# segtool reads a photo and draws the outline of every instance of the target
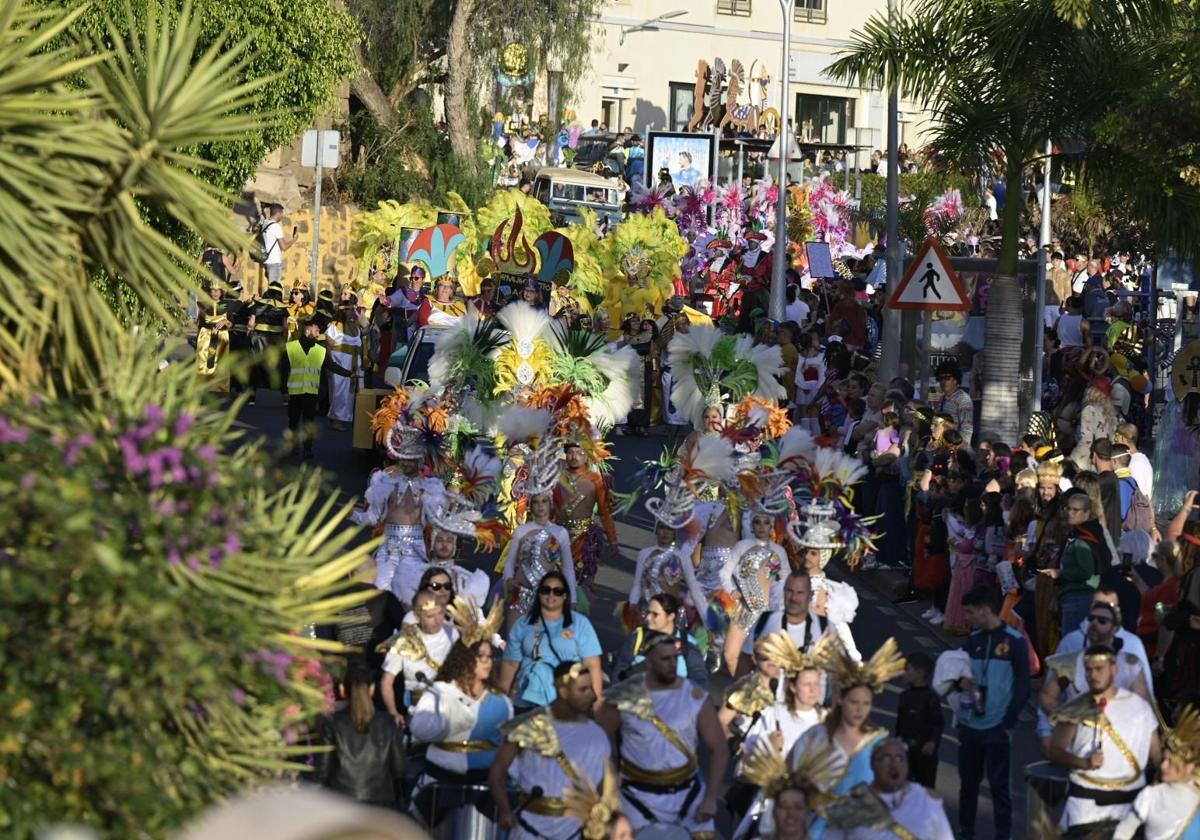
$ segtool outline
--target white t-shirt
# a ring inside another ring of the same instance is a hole
[[[1153,469],[1150,461],[1146,455],[1140,451],[1130,454],[1129,468],[1139,489],[1148,499],[1152,497],[1153,477]]]
[[[985,203],[989,216],[990,221],[998,221],[997,200],[993,194],[985,199]]]
[[[798,299],[792,303],[786,305],[785,310],[785,319],[794,322],[799,326],[803,325],[809,316],[810,312],[810,307],[803,301]]]
[[[282,260],[282,246],[283,230],[279,222],[271,221],[262,229],[263,251],[265,255],[264,264],[280,264]]]

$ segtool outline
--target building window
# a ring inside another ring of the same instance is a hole
[[[717,13],[720,14],[746,17],[751,15],[752,0],[717,0]]]
[[[847,135],[854,125],[854,99],[799,93],[797,97],[797,111],[800,137],[802,141],[843,144],[847,142]]]
[[[826,0],[795,0],[794,17],[795,22],[801,23],[820,24],[826,23]]]
[[[694,114],[694,83],[687,83],[671,82],[669,86],[670,90],[669,97],[670,106],[669,115],[669,131],[681,131],[686,129]]]

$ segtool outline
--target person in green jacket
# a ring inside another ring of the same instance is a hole
[[[1066,494],[1063,502],[1071,530],[1060,553],[1058,568],[1044,569],[1040,572],[1056,580],[1055,592],[1060,611],[1060,626],[1065,631],[1079,626],[1085,618],[1100,580],[1101,571],[1111,565],[1111,556],[1106,543],[1103,527],[1096,517],[1090,497],[1083,490],[1073,489]]]
[[[315,435],[315,420],[322,376],[329,372],[349,377],[352,373],[334,362],[324,346],[319,343],[320,327],[315,321],[307,320],[300,323],[298,338],[287,343],[282,361],[282,372],[288,395],[288,425],[292,446],[291,454],[298,457],[302,443],[305,458],[312,458]]]

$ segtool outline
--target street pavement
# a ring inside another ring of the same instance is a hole
[[[861,603],[851,630],[864,657],[868,657],[889,637],[895,635],[903,651],[924,650],[934,657],[964,640],[944,633],[919,617],[928,603],[893,604],[883,593],[893,590],[896,574],[880,573],[851,574],[835,562],[828,571],[832,577],[852,583]],[[602,567],[597,578],[590,617],[606,650],[616,650],[625,632],[611,611],[616,604],[626,599],[633,579],[634,558],[640,549],[652,543],[652,519],[640,504],[616,521],[621,557]],[[350,432],[333,431],[324,419],[320,419],[313,461],[344,500],[355,498],[365,489],[370,471],[379,464],[374,452],[352,449]],[[278,456],[281,466],[302,464],[301,459],[290,457],[282,436],[287,426],[286,409],[279,394],[260,389],[256,405],[243,407],[237,423],[251,435],[263,438]],[[1018,838],[1027,824],[1025,767],[1042,760],[1035,735],[1033,708],[1026,708],[1014,739],[1013,752],[1014,823]],[[645,460],[658,458],[667,439],[661,429],[645,437],[612,436],[614,490],[630,490],[631,478]],[[957,829],[959,778],[957,768],[958,739],[948,720],[939,751],[940,759],[936,793],[944,800],[952,825]],[[902,685],[897,679],[876,701],[873,717],[877,725],[892,729]],[[976,838],[992,837],[992,802],[985,782],[980,799]],[[475,558],[480,567],[491,572],[494,559]],[[713,679],[713,693],[717,696],[728,679]]]

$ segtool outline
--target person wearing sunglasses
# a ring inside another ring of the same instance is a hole
[[[1135,654],[1124,649],[1123,639],[1117,636],[1121,626],[1120,612],[1117,605],[1098,599],[1091,606],[1086,617],[1085,644],[1078,648],[1064,650],[1064,644],[1060,643],[1058,652],[1047,659],[1048,674],[1039,695],[1039,705],[1048,714],[1052,713],[1065,701],[1069,701],[1088,691],[1084,652],[1085,647],[1101,645],[1114,651],[1114,678],[1118,687],[1132,692],[1147,700],[1152,696],[1142,662]]]
[[[555,667],[562,662],[579,661],[588,669],[598,703],[602,701],[601,647],[596,632],[587,617],[574,612],[569,602],[570,591],[566,577],[561,571],[550,571],[540,579],[535,590],[536,598],[529,611],[515,622],[510,629],[498,681],[501,690],[511,695],[518,713],[553,702],[556,696],[553,675]]]
[[[507,550],[503,573],[508,608],[507,625],[511,628],[520,617],[529,613],[538,604],[537,581],[550,571],[562,571],[568,590],[566,606],[568,610],[576,597],[575,567],[570,536],[564,527],[551,521],[553,509],[553,496],[551,492],[530,493],[528,500],[528,519],[514,530]],[[556,483],[558,477],[556,472],[553,476]]]
[[[1055,580],[1055,594],[1059,607],[1061,628],[1075,628],[1083,622],[1099,584],[1101,570],[1111,566],[1111,555],[1091,497],[1084,490],[1074,489],[1065,494],[1063,503],[1069,528],[1069,532],[1056,568],[1039,568],[1039,573]]]
[[[399,562],[391,583],[392,592],[402,604],[410,603],[416,592],[423,588],[423,581],[427,580],[429,571],[439,570],[449,577],[452,590],[472,601],[480,608],[487,602],[490,583],[487,573],[481,570],[467,570],[456,563],[459,541],[456,533],[438,525],[439,521],[445,524],[440,511],[433,511],[429,514],[435,524],[428,542],[428,561],[415,554],[405,555]]]

